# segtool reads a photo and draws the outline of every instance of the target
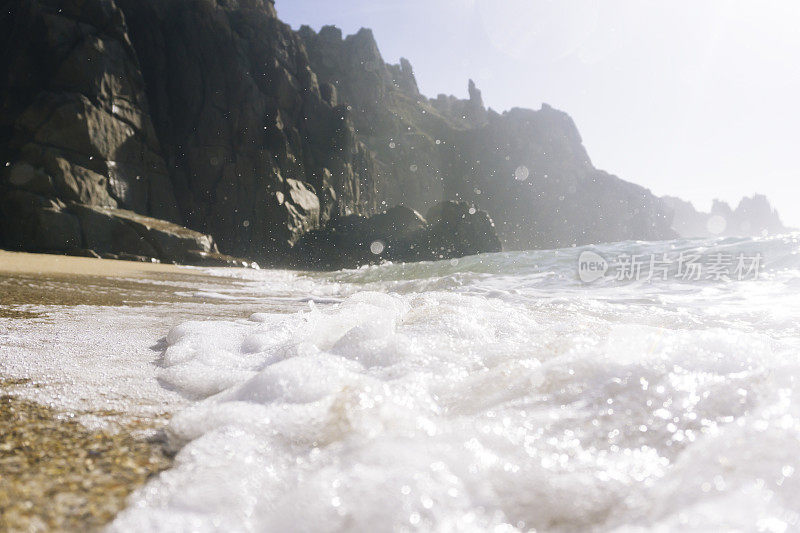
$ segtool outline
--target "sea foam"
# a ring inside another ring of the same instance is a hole
[[[111,530],[200,531],[370,531],[415,530],[455,531],[576,530],[793,530],[800,526],[800,402],[798,398],[798,305],[796,268],[773,268],[759,281],[582,285],[574,276],[573,250],[467,257],[458,264],[385,265],[346,272],[304,275],[297,297],[309,299],[307,309],[297,312],[256,312],[248,321],[192,321],[170,330],[159,369],[162,383],[196,402],[175,415],[167,430],[170,445],[177,451],[175,465],[133,495],[129,506],[112,525]],[[736,246],[795,253],[798,243],[789,241],[735,242]],[[698,244],[692,242],[648,244],[654,251]],[[706,250],[728,246],[728,242],[702,243]],[[315,304],[313,299],[324,296],[338,303]],[[630,243],[613,246],[631,250],[645,245]]]

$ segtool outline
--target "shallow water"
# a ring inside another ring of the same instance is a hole
[[[611,244],[582,249],[492,254],[436,263],[385,265],[331,273],[213,270],[207,273],[235,281],[184,286],[185,295],[249,310],[249,318],[199,317],[170,329],[155,368],[160,385],[191,403],[174,416],[168,428],[170,443],[178,452],[174,466],[137,492],[111,529],[170,531],[600,530],[791,531],[800,528],[800,392],[796,378],[800,369],[800,235],[765,238]],[[588,284],[577,279],[578,255],[589,248],[613,263],[620,254],[699,255],[710,266],[714,254],[763,256],[758,279],[680,279],[675,263],[664,272],[665,280],[616,281],[610,275]]]

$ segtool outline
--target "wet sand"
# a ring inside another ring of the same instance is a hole
[[[201,269],[172,265],[53,255],[0,251],[0,317],[21,318],[36,316],[18,308],[32,305],[55,306],[93,305],[106,306],[139,305],[193,300],[174,295],[174,287],[168,282],[194,279],[201,280],[207,276]],[[152,281],[163,282],[160,286]]]
[[[162,390],[155,374],[161,347],[159,343],[171,325],[196,316],[220,315],[228,318],[246,316],[249,310],[216,305],[186,287],[202,287],[206,281],[226,283],[201,269],[170,265],[0,251],[0,531],[98,530],[125,507],[127,496],[154,474],[170,466],[171,460],[159,441],[159,430],[169,421],[170,413],[185,404],[179,395]]]
[[[71,413],[65,413],[3,393],[3,388],[24,385],[20,382],[0,382],[0,506],[0,531],[97,531],[125,507],[127,498],[131,491],[171,464],[171,459],[157,442],[132,436],[138,431],[151,427],[151,421],[131,422],[118,427],[113,431],[90,430],[76,421]]]

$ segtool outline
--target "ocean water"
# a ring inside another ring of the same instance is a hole
[[[175,464],[132,496],[128,507],[110,527],[115,531],[776,531],[800,531],[800,234],[753,239],[685,240],[653,243],[631,242],[558,250],[491,254],[435,263],[387,264],[331,273],[214,270],[213,275],[237,278],[233,288],[196,288],[208,297],[252,307],[251,317],[238,320],[192,320],[165,331],[164,354],[155,362],[161,385],[189,402],[174,415],[167,429],[168,443],[177,453]],[[589,250],[608,261],[607,274],[588,284],[578,278],[578,258]],[[739,260],[748,260],[759,272],[737,270]],[[657,276],[648,275],[651,260],[662,267]],[[639,264],[639,276],[625,275],[627,266]],[[704,266],[687,276],[686,262]]]

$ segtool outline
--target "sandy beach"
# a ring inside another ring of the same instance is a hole
[[[63,255],[40,254],[8,251],[0,250],[0,274],[28,274],[51,275],[90,275],[116,277],[121,276],[140,276],[155,273],[191,273],[192,269],[171,264],[151,263],[67,256]]]
[[[162,446],[160,430],[185,400],[178,394],[164,390],[155,378],[161,340],[171,325],[200,314],[233,318],[248,314],[236,305],[205,297],[201,289],[212,283],[227,285],[228,279],[211,276],[203,269],[164,264],[0,251],[0,453],[0,530],[33,531],[100,528],[125,507],[128,494],[173,462]]]

